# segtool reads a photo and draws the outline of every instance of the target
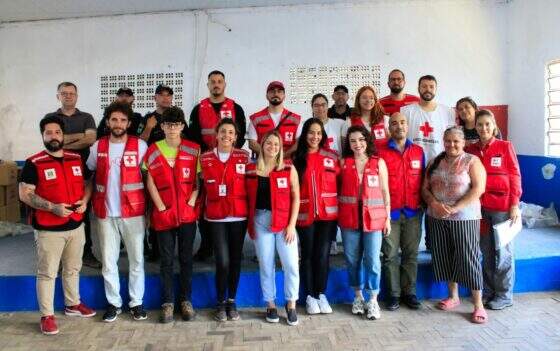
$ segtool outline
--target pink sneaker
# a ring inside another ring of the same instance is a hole
[[[66,306],[65,309],[65,315],[70,316],[84,317],[85,318],[91,317],[96,315],[96,311],[88,307],[85,304],[81,303],[79,305],[71,306]]]
[[[54,335],[59,333],[59,330],[56,323],[54,315],[49,315],[51,316],[45,316],[41,317],[40,328],[41,328],[41,332],[46,335]]]

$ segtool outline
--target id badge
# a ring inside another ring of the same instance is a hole
[[[227,188],[226,184],[220,184],[219,187],[218,192],[219,196],[224,197],[227,195]]]

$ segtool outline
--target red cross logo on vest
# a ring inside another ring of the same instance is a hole
[[[434,130],[430,125],[429,122],[425,122],[419,129],[422,133],[424,137],[428,137],[430,133]]]
[[[123,159],[126,167],[135,167],[136,165],[136,156],[134,155],[125,155]]]
[[[373,130],[374,134],[376,139],[384,139],[385,137],[385,132],[384,128],[377,128]]]

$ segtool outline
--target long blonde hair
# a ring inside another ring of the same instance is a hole
[[[277,137],[280,143],[280,148],[279,152],[276,156],[274,169],[278,171],[283,169],[284,167],[282,138],[277,130],[273,130],[268,132],[264,135],[260,144],[261,150],[257,158],[256,165],[257,172],[262,172],[266,169],[265,164],[263,152],[263,147],[266,141],[272,136]]]

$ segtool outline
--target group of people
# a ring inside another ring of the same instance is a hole
[[[32,208],[32,222],[37,234],[37,292],[41,314],[41,331],[46,334],[58,333],[53,307],[54,282],[61,262],[66,315],[90,317],[96,313],[79,299],[78,283],[86,237],[84,219],[90,202],[100,244],[103,279],[108,306],[102,318],[106,323],[116,320],[122,309],[117,261],[122,241],[129,257],[129,310],[135,320],[147,319],[142,303],[144,292],[144,242],[146,225],[159,256],[162,291],[161,323],[172,322],[176,305],[184,321],[196,317],[191,298],[194,242],[197,224],[203,240],[197,255],[203,259],[214,252],[216,267],[215,282],[217,295],[215,320],[232,322],[240,318],[235,302],[246,231],[255,244],[267,322],[276,323],[281,319],[276,304],[275,257],[278,252],[284,273],[285,318],[288,325],[298,325],[296,306],[302,286],[307,314],[333,313],[326,294],[328,280],[330,247],[340,227],[351,288],[355,295],[351,312],[375,320],[381,316],[378,298],[382,273],[387,285],[386,310],[397,310],[402,303],[415,310],[421,307],[416,295],[417,259],[424,215],[427,245],[432,253],[435,279],[448,282],[449,296],[438,303],[440,309],[448,311],[459,305],[458,283],[472,290],[474,308],[471,320],[475,323],[487,322],[486,308],[499,309],[511,306],[514,275],[512,243],[496,249],[491,225],[508,219],[521,220],[518,205],[521,194],[519,166],[511,143],[501,140],[495,118],[489,110],[479,110],[470,97],[457,101],[458,126],[454,110],[436,102],[437,81],[431,74],[419,78],[418,97],[404,93],[405,74],[396,68],[388,76],[389,96],[379,99],[373,87],[365,86],[357,91],[353,108],[348,107],[348,89],[341,84],[333,90],[334,105],[328,109],[328,97],[319,93],[311,98],[312,117],[305,120],[284,107],[285,87],[279,80],[269,83],[266,93],[268,106],[250,116],[247,129],[243,109],[225,94],[225,74],[213,70],[208,76],[209,96],[194,107],[188,124],[182,109],[172,106],[173,89],[159,85],[155,92],[156,110],[143,118],[132,111],[133,92],[125,87],[118,92],[119,98],[108,106],[96,134],[91,118],[75,108],[78,88],[70,82],[61,83],[57,89],[62,108],[39,121],[45,149],[27,159],[20,179],[20,199]],[[175,296],[173,267],[176,246],[179,259],[179,295]],[[251,153],[242,148],[247,139]]]

